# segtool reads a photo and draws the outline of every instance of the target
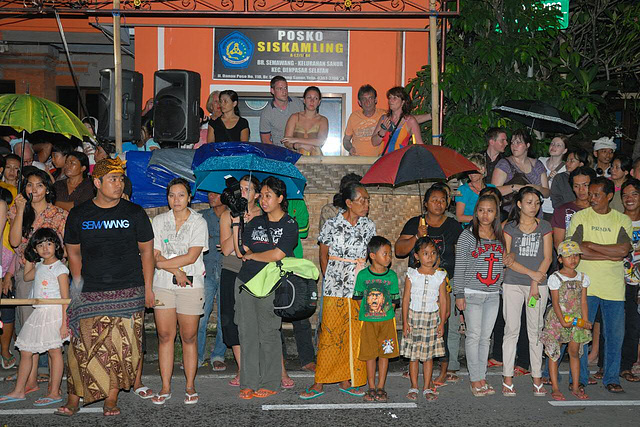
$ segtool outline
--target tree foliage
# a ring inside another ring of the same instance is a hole
[[[445,72],[440,77],[440,89],[444,91],[446,110],[443,133],[444,144],[464,153],[484,150],[483,132],[491,126],[503,126],[512,129],[522,126],[491,112],[492,108],[510,99],[524,99],[543,100],[570,114],[584,125],[583,133],[590,134],[610,126],[600,115],[600,107],[604,102],[603,94],[615,89],[614,81],[603,77],[603,64],[608,63],[607,77],[621,74],[635,65],[628,52],[618,56],[602,58],[608,50],[625,50],[624,42],[614,41],[614,35],[597,35],[596,47],[590,55],[585,46],[589,37],[588,30],[582,26],[579,38],[569,30],[557,30],[560,11],[544,7],[539,0],[524,3],[520,0],[461,0],[461,17],[451,19],[447,37]],[[407,86],[420,111],[430,111],[431,105],[430,65],[426,65]],[[594,22],[597,27],[606,19],[609,25],[622,25],[628,31],[638,25],[637,14],[629,16],[628,2],[614,1],[617,5],[615,10],[599,12]],[[588,5],[594,0],[571,0],[580,3],[580,8],[570,16],[570,30],[575,20],[590,21],[582,17],[590,13]],[[633,34],[627,34],[626,41],[639,37],[640,31]],[[426,128],[425,137],[429,141],[430,128]],[[640,50],[640,43],[636,43],[635,50]],[[596,0],[603,4],[607,0]]]

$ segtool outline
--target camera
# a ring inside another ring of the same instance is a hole
[[[235,218],[240,216],[247,212],[248,208],[248,203],[247,199],[243,198],[241,194],[240,182],[235,178],[231,176],[226,176],[225,181],[226,187],[223,191],[220,198],[221,202],[230,209],[231,216]]]

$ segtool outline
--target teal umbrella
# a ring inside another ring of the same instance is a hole
[[[193,191],[199,190],[220,193],[226,188],[225,177],[231,176],[239,180],[244,176],[249,174],[261,180],[269,176],[273,176],[282,180],[287,185],[287,199],[302,199],[306,183],[306,179],[294,165],[287,162],[269,159],[252,154],[237,156],[216,156],[208,158],[193,171],[197,180]]]

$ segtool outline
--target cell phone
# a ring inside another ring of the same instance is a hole
[[[526,305],[531,308],[535,308],[538,300],[534,297],[532,296],[529,300],[528,304]]]
[[[193,284],[193,276],[187,276],[187,278],[189,281],[189,282]],[[173,284],[178,284],[176,276],[174,274],[173,279]]]

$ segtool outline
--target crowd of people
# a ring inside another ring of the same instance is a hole
[[[388,400],[385,387],[390,358],[408,359],[409,400],[437,400],[439,386],[459,382],[462,335],[471,394],[477,398],[497,393],[487,379],[487,367],[502,366],[501,394],[515,396],[514,376],[531,375],[533,396],[545,396],[549,384],[553,400],[566,400],[558,385],[558,366],[566,350],[569,354],[571,395],[587,400],[586,387],[600,380],[610,393],[624,392],[619,378],[636,383],[640,324],[640,164],[618,154],[612,138],[594,140],[593,155],[580,148],[570,149],[566,137],[552,139],[548,157],[529,157],[533,142],[527,131],[513,132],[508,158],[504,153],[509,142],[506,129],[492,128],[486,132],[487,151],[468,156],[479,170],[468,173],[455,193],[445,182],[433,183],[424,194],[423,214],[409,219],[398,236],[380,236],[369,212],[371,197],[357,174],[343,176],[333,202],[321,208],[318,241],[323,298],[315,347],[309,319],[292,321],[301,368],[315,373],[314,382],[299,395],[302,400],[316,399],[326,393],[326,385],[338,383],[340,392],[370,402]],[[271,175],[261,182],[249,174],[238,181],[247,209],[235,216],[217,193],[209,193],[209,207],[199,212],[191,208],[192,185],[182,177],[171,180],[166,189],[168,211],[150,219],[141,207],[130,201],[132,187],[125,174],[125,163],[106,146],[86,143],[77,151],[57,142],[32,144],[13,140],[13,152],[0,157],[0,224],[3,229],[2,262],[2,298],[70,298],[71,304],[2,306],[1,359],[4,370],[16,366],[13,345],[21,352],[14,390],[0,397],[0,404],[22,401],[48,380],[47,393],[33,402],[37,407],[63,402],[61,387],[66,355],[67,397],[57,414],[72,417],[82,405],[104,400],[104,416],[119,415],[118,392],[132,389],[137,396],[162,406],[171,398],[175,340],[179,331],[186,384],[183,404],[197,404],[197,368],[208,365],[215,371],[226,371],[225,351],[231,349],[239,371],[228,386],[239,387],[239,399],[266,398],[296,385],[286,372],[282,321],[273,311],[273,294],[262,299],[242,290],[269,263],[293,257],[304,258],[301,240],[307,236],[310,218],[304,200],[288,200],[285,183]],[[360,107],[348,120],[343,145],[351,155],[382,155],[412,143],[421,143],[419,124],[431,117],[411,115],[411,100],[401,87],[388,90],[389,111],[378,109],[376,90],[367,84],[357,92]],[[313,86],[306,89],[302,101],[289,97],[286,79],[278,76],[271,81],[272,101],[261,114],[260,140],[311,155],[318,155],[327,136],[328,120],[319,114],[321,91]],[[211,94],[206,107],[216,117],[209,121],[205,143],[250,140],[247,121],[239,115],[237,93],[227,90]],[[161,388],[155,392],[142,383],[145,308],[152,309],[157,333]],[[217,300],[217,332],[211,350],[206,345],[207,327]],[[154,149],[150,121],[145,122],[142,141],[130,149]],[[390,268],[394,257],[408,260],[407,276],[400,277]],[[38,375],[38,365],[49,365],[48,379]],[[601,370],[590,377],[588,364],[597,363]],[[400,310],[401,337],[396,328],[396,310]],[[423,366],[423,385],[418,384],[420,361]],[[95,119],[86,118],[88,129],[95,129]]]

